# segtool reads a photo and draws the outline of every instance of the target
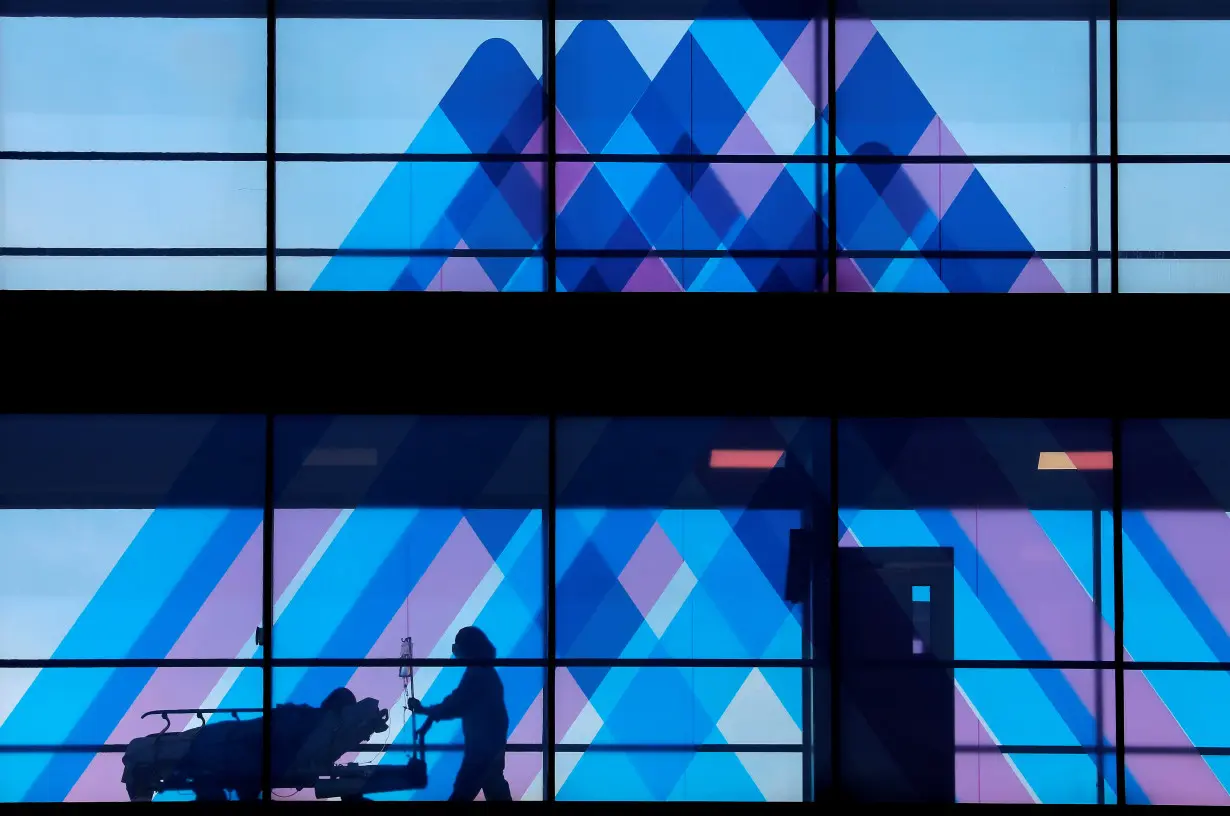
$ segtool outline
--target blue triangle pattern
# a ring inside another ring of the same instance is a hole
[[[824,277],[816,274],[814,252],[823,250],[828,202],[824,169],[783,163],[659,165],[647,175],[644,165],[598,162],[560,164],[556,246],[571,253],[556,264],[560,291],[812,291]],[[700,21],[690,26],[651,77],[614,25],[600,19],[579,22],[558,49],[557,134],[560,152],[670,154],[809,155],[817,148],[815,96],[814,27],[803,21]],[[445,167],[406,163],[391,173],[341,245],[347,249],[415,250],[394,277],[360,274],[356,268],[389,259],[333,258],[313,284],[318,289],[352,288],[354,280],[401,290],[484,289],[502,291],[541,289],[544,196],[542,162],[475,161]],[[836,272],[842,290],[986,292],[1059,291],[1059,284],[977,170],[969,165],[876,165],[842,165],[839,170],[838,249],[891,253],[916,250],[1015,250],[1023,257],[1004,260],[842,259]],[[492,38],[474,52],[409,150],[542,154],[542,84],[509,42]],[[944,128],[938,115],[881,36],[874,34],[838,87],[840,152],[909,154]],[[657,252],[755,250],[756,257],[657,258]],[[582,257],[586,251],[638,252],[638,258]],[[526,254],[524,258],[478,257],[484,249]],[[738,50],[758,56],[756,66],[739,60]]]

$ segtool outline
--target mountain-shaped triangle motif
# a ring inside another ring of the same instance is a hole
[[[806,130],[799,111],[815,120],[811,74],[799,66],[814,61],[812,24],[805,22],[695,21],[651,77],[610,21],[581,21],[558,50],[557,131],[569,137],[560,147],[572,153],[628,152],[645,154],[647,163],[593,163],[556,213],[557,247],[577,252],[619,250],[624,257],[558,258],[559,291],[808,291],[818,284],[811,252],[823,252],[829,191],[822,191],[824,167],[759,162],[731,172],[730,165],[654,161],[662,153],[737,153],[741,144],[770,145],[775,154],[811,155],[825,144],[826,111]],[[424,152],[526,154],[531,161],[399,162],[343,240],[341,249],[412,251],[406,258],[337,256],[329,260],[312,289],[379,288],[409,290],[540,290],[543,284],[541,250],[544,237],[543,92],[541,82],[510,42],[493,37],[476,50],[406,151],[408,155]],[[842,164],[838,176],[838,248],[892,253],[915,250],[1015,251],[1019,258],[971,259],[894,258],[841,259],[838,284],[842,290],[1004,292],[1063,290],[976,167],[962,164]],[[838,143],[840,154],[963,155],[959,145],[872,23],[852,20],[838,75]],[[645,267],[644,259],[684,249],[712,251],[714,258],[665,258]],[[483,257],[483,250],[498,250],[523,257]],[[447,262],[464,245],[466,263]],[[755,250],[756,257],[722,254],[731,250]]]

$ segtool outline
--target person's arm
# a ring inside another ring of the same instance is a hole
[[[439,703],[432,706],[424,706],[419,710],[430,719],[435,721],[455,719],[463,716],[474,702],[476,694],[476,687],[470,672],[467,671],[458,686]]]

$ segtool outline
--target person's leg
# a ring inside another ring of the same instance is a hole
[[[482,788],[486,801],[512,801],[512,797],[510,787],[504,776],[502,771],[495,771],[485,780]]]
[[[448,801],[456,801],[473,802],[484,785],[485,777],[484,768],[464,759],[455,779],[454,788]]]
[[[486,801],[513,801],[509,785],[504,775],[505,765],[505,757],[502,752],[489,763],[483,785],[483,790]]]

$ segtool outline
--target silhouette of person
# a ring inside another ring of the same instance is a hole
[[[409,710],[425,714],[427,722],[421,730],[425,732],[433,721],[461,718],[464,740],[463,760],[456,777],[450,801],[473,801],[481,789],[487,801],[512,801],[511,791],[504,775],[509,718],[505,702],[503,685],[494,666],[471,665],[467,666],[458,687],[437,705],[426,706],[414,697],[408,701]],[[458,631],[452,649],[454,657],[464,660],[492,660],[496,654],[495,647],[481,630],[475,627],[465,627]]]

